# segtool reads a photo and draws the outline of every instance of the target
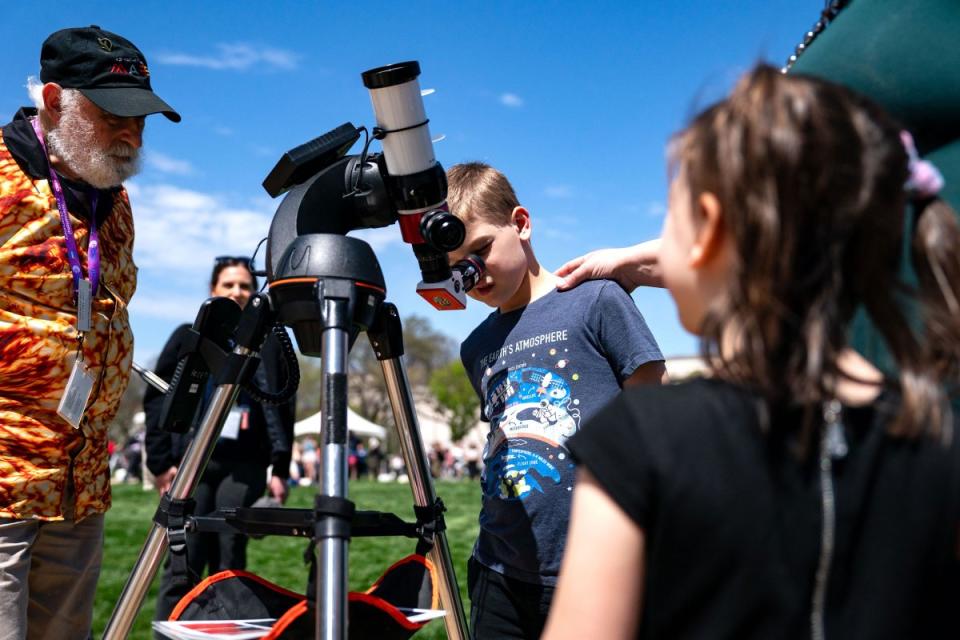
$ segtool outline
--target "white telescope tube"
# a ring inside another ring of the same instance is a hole
[[[384,156],[389,174],[395,176],[412,175],[431,168],[436,162],[418,79],[414,79],[403,83],[383,88],[369,89],[370,95],[378,127],[388,132],[382,143]]]

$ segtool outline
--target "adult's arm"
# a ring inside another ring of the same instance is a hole
[[[626,291],[631,292],[639,286],[664,287],[659,262],[660,238],[628,247],[596,250],[569,261],[560,267],[555,273],[564,279],[558,287],[559,291],[570,289],[587,280],[605,278],[616,280]]]
[[[289,472],[294,435],[295,411],[295,397],[289,401],[280,405],[263,404],[262,407],[271,446],[271,457],[272,473],[268,488],[270,495],[284,502],[288,494],[286,481],[289,477]],[[266,384],[266,388],[272,391],[279,390],[286,382],[286,370],[283,360],[283,353],[277,339],[271,334],[265,339],[257,383],[261,385]]]
[[[176,466],[179,462],[174,456],[172,435],[161,428],[160,419],[164,397],[163,393],[148,384],[145,392],[143,403],[145,418],[145,450],[147,468],[158,478],[158,489],[162,489],[162,485],[168,485],[172,481]],[[168,382],[172,379],[177,365],[177,357],[185,335],[189,331],[190,325],[185,323],[176,329],[165,344],[156,364],[154,371],[159,377]]]
[[[606,493],[586,469],[580,469],[573,497],[571,522],[557,588],[544,634],[543,640],[580,640],[584,638],[600,638],[614,640],[635,638],[642,608],[644,573],[644,532]]]

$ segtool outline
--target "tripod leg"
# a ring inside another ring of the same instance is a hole
[[[341,500],[347,497],[348,472],[347,455],[347,358],[349,347],[350,306],[348,299],[328,298],[324,300],[324,325],[322,341],[323,390],[322,409],[323,420],[321,436],[322,448],[319,495]],[[348,565],[349,521],[344,522],[342,517],[329,513],[318,514],[315,535],[318,540],[316,547],[318,558],[316,565],[316,640],[344,640],[347,636]]]
[[[407,468],[416,506],[431,506],[437,501],[426,452],[421,437],[415,409],[404,365],[399,357],[380,360],[400,440],[403,457]],[[441,605],[448,611],[445,620],[447,636],[450,640],[465,640],[469,639],[467,623],[445,531],[436,533],[434,546],[430,552],[430,559],[438,569]]]
[[[167,546],[166,530],[157,523],[153,523],[151,530],[104,631],[103,640],[123,640],[128,637],[138,612],[163,559]],[[196,436],[190,444],[169,492],[172,499],[187,499],[191,497],[213,450],[225,420],[238,395],[240,386],[236,384],[225,384],[217,387]]]

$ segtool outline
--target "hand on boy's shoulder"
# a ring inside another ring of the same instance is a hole
[[[602,249],[593,251],[569,261],[560,267],[555,273],[564,279],[559,288],[563,290],[571,289],[586,281],[599,278],[609,278],[619,283],[628,293],[640,286],[664,287],[659,262],[660,240],[654,239],[630,247]]]

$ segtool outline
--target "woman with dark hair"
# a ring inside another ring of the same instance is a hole
[[[202,515],[224,508],[250,506],[267,491],[271,497],[282,503],[286,498],[293,438],[294,402],[275,406],[260,403],[241,390],[235,407],[228,417],[195,493],[195,514]],[[164,395],[149,386],[145,396],[147,466],[156,477],[156,484],[161,496],[169,489],[197,424],[187,434],[172,434],[162,430],[159,421]],[[227,569],[245,569],[247,537],[239,534],[189,534],[187,540],[188,565],[197,579],[208,569],[210,574]],[[210,281],[210,295],[231,298],[243,309],[258,285],[249,259],[240,257],[218,257],[215,262]],[[260,388],[274,390],[283,386],[285,375],[280,346],[272,336],[268,336],[261,353],[261,363],[254,376],[254,383]],[[175,585],[168,565],[164,572],[158,596],[155,619],[165,620],[179,600],[193,585]],[[156,366],[156,373],[167,381],[172,378],[181,346],[191,327],[188,323],[176,329],[163,349]],[[267,468],[272,466],[271,475],[267,478]]]

